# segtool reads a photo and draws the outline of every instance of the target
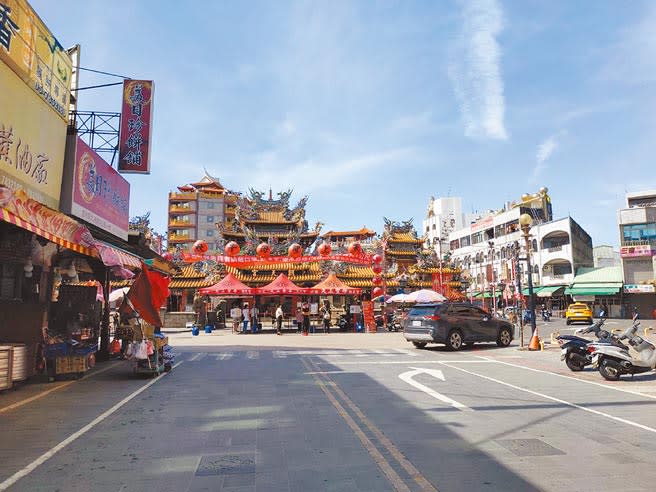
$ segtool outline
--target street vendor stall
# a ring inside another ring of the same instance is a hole
[[[51,303],[44,353],[49,381],[53,381],[58,375],[71,374],[80,377],[89,369],[95,365],[95,354],[98,349],[98,341],[102,307],[98,299],[98,286],[74,285],[64,284],[59,287],[57,301]]]

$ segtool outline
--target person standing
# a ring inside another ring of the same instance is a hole
[[[297,307],[296,316],[297,333],[301,333],[303,325],[303,320],[302,307],[300,308]]]
[[[252,334],[256,334],[259,327],[259,310],[258,308],[255,304],[251,310],[251,316],[252,320],[251,322]]]
[[[281,303],[279,304],[275,312],[276,324],[276,329],[277,335],[282,335],[282,326],[284,314]]]
[[[323,327],[324,333],[330,333],[331,315],[330,307],[329,306],[328,301],[325,301],[324,305],[322,306],[321,311],[323,323]]]
[[[308,336],[310,327],[310,306],[307,301],[302,304],[301,313],[302,311],[302,324],[303,336]]]
[[[244,303],[244,305],[242,311],[242,322],[243,320],[242,333],[245,333],[244,334],[248,333],[248,326],[250,318],[250,311],[248,305],[248,303]]]
[[[239,326],[242,320],[242,311],[239,305],[234,305],[236,306],[232,308],[230,312],[233,328],[232,332],[235,333],[239,333]]]

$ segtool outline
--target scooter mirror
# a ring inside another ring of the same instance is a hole
[[[638,313],[635,313],[632,318],[632,321],[635,322],[638,318]]]
[[[601,310],[599,314],[599,317],[603,319],[604,318],[606,317],[606,312],[603,310]]]

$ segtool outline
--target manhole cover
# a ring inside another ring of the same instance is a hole
[[[499,440],[493,441],[519,457],[539,456],[564,455],[564,452],[538,439],[510,439],[506,440]]]
[[[200,476],[219,475],[255,473],[255,460],[253,455],[210,455],[202,457],[196,471],[195,475]]]

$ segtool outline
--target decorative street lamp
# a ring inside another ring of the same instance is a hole
[[[529,308],[532,337],[535,333],[536,325],[535,304],[532,278],[531,253],[530,249],[531,249],[529,232],[533,219],[528,213],[520,214],[519,221],[522,231],[522,235],[525,241],[528,280],[529,302],[528,308]]]

